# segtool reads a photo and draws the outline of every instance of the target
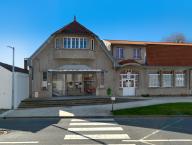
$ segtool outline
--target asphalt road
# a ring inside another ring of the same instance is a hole
[[[73,145],[77,144],[88,145],[111,144],[122,145],[120,144],[129,145],[192,145],[192,117],[168,117],[170,118],[162,117],[134,117],[130,118],[126,117],[127,118],[86,118],[78,119],[74,118],[70,119],[48,118],[30,119],[10,119],[0,120],[0,129],[6,129],[10,131],[8,134],[0,136],[0,144],[5,145],[11,145],[15,144],[20,145]]]

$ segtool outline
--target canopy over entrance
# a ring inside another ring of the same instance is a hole
[[[59,67],[58,67],[55,69],[49,69],[48,72],[100,72],[103,70],[99,69],[93,69],[90,67],[86,65],[81,65],[71,64],[67,65],[69,64],[65,65],[63,65]]]

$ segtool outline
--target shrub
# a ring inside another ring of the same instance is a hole
[[[112,96],[112,89],[110,88],[107,89],[107,94],[109,97]]]
[[[151,95],[147,94],[143,94],[140,96],[145,97],[149,97]]]

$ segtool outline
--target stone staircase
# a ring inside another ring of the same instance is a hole
[[[101,98],[84,98],[78,97],[80,98],[63,99],[65,98],[57,99],[52,98],[50,99],[47,98],[43,99],[28,99],[24,100],[20,103],[19,108],[34,108],[51,107],[56,107],[73,106],[90,105],[108,104],[111,104],[111,99],[109,97]],[[116,103],[125,102],[140,101],[138,99],[122,98],[116,98],[115,104]]]

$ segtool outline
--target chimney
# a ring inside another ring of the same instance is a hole
[[[28,70],[28,59],[26,58],[24,58],[24,69],[27,70]]]

